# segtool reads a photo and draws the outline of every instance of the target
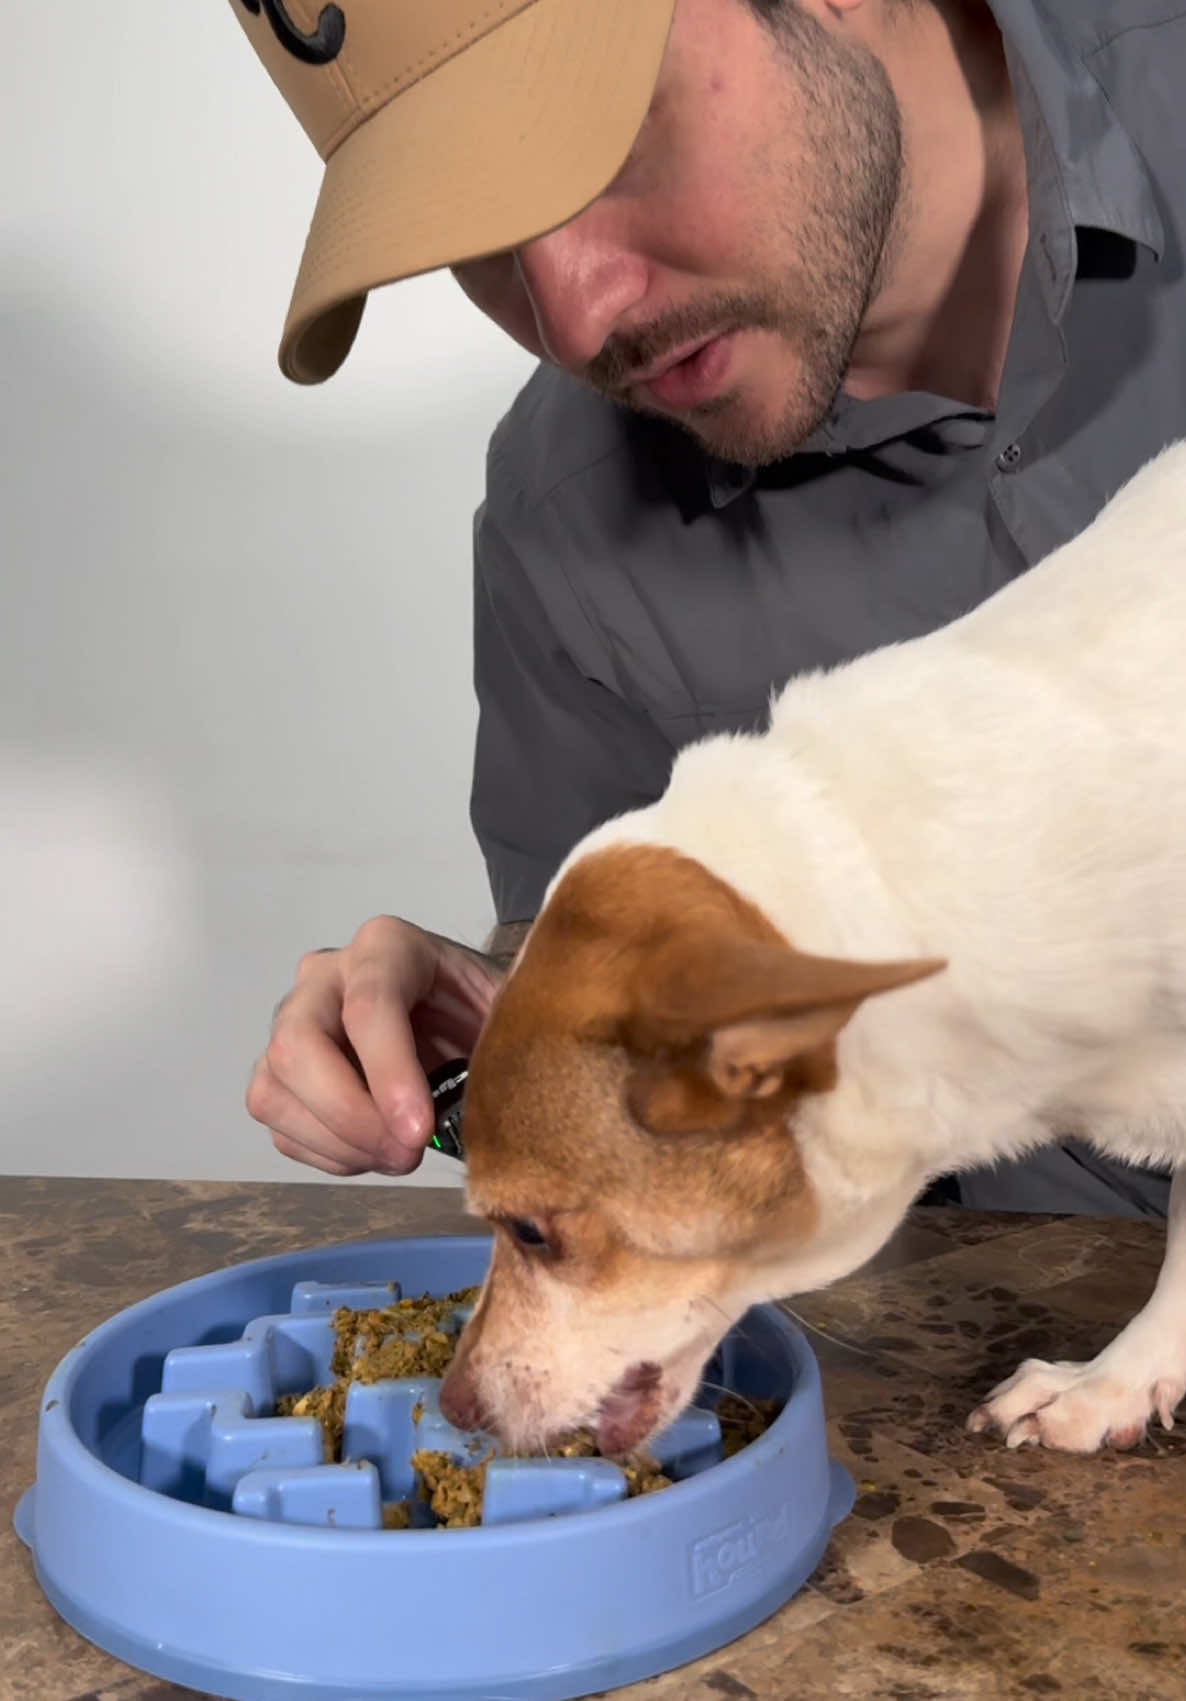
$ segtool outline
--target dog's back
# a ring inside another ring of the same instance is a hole
[[[1186,445],[1179,444],[1142,469],[1084,533],[967,616],[923,640],[873,654],[834,674],[791,684],[774,710],[770,740],[816,779],[823,796],[859,827],[882,872],[925,935],[928,917],[950,920],[989,949],[988,930],[1003,930],[1034,958],[1034,973],[1061,984],[1080,948],[1089,958],[1111,931],[1119,973],[1123,956],[1176,953],[1174,976],[1186,984]]]

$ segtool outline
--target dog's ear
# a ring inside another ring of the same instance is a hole
[[[864,999],[932,976],[946,965],[937,960],[869,963],[809,956],[777,942],[703,940],[671,942],[647,954],[632,986],[631,1011],[622,1026],[621,1038],[636,1059],[629,1090],[630,1109],[637,1120],[653,1132],[725,1132],[753,1124],[755,1111],[773,1112],[794,1094],[828,1087],[834,1078],[834,1041]]]

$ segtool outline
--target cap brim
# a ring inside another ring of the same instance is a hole
[[[651,102],[668,35],[674,0],[536,0],[376,112],[341,143],[327,164],[282,338],[281,370],[296,383],[320,383],[340,368],[354,340],[370,288],[519,245],[566,223],[601,194],[623,166]]]

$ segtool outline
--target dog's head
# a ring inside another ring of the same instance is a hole
[[[717,1342],[751,1304],[783,1292],[789,1254],[812,1245],[822,1215],[794,1134],[801,1107],[836,1084],[836,1037],[865,998],[935,972],[936,963],[866,965],[807,956],[793,949],[757,909],[698,863],[667,849],[631,845],[578,858],[556,886],[496,1002],[472,1058],[465,1113],[469,1205],[495,1228],[494,1259],[475,1315],[464,1333],[441,1396],[448,1416],[465,1428],[489,1428],[517,1446],[539,1446],[566,1429],[592,1423],[605,1453],[626,1453],[663,1427],[688,1401]]]

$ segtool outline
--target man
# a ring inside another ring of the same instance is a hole
[[[1136,467],[1185,430],[1186,4],[1157,0],[509,0],[342,0],[341,6],[230,0],[254,45],[329,163],[280,352],[284,371],[302,383],[328,378],[348,352],[369,286],[448,264],[473,302],[542,361],[490,445],[487,498],[475,525],[475,677],[480,710],[472,809],[500,920],[489,960],[388,916],[366,923],[347,948],[306,957],[253,1078],[247,1104],[282,1152],[333,1173],[414,1168],[431,1127],[423,1068],[471,1046],[504,967],[566,850],[598,820],[656,797],[678,747],[711,731],[760,725],[770,691],[793,675],[947,623],[1078,532]],[[1069,1139],[1064,1149],[958,1185],[965,1203],[1010,1208],[1165,1214],[1166,1178],[1109,1164]]]

